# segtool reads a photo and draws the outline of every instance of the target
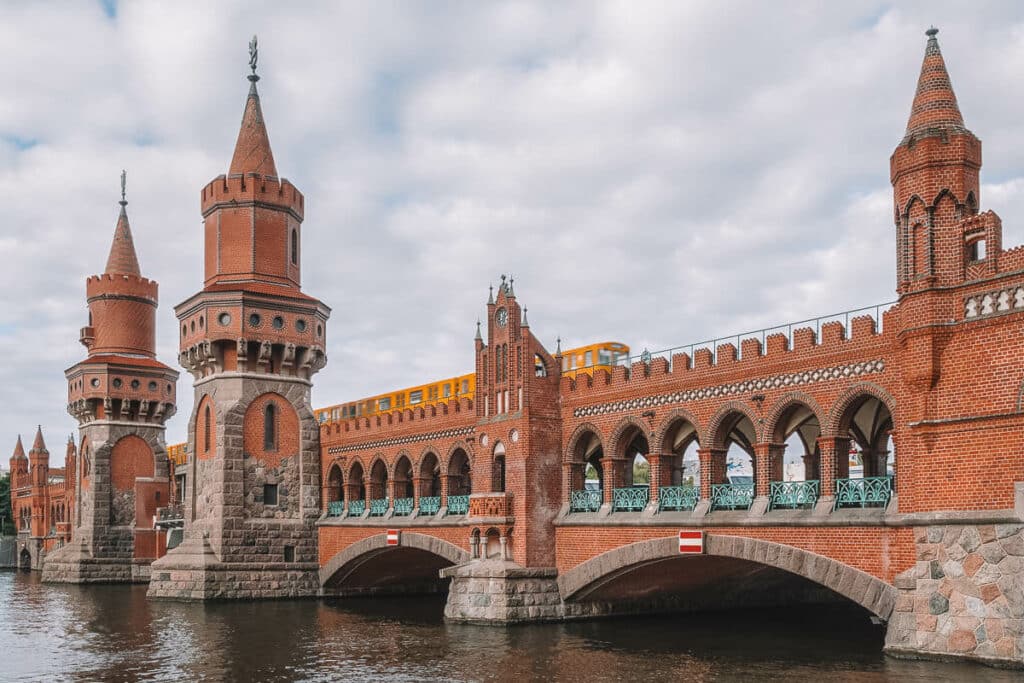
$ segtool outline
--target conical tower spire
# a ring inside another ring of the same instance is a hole
[[[45,445],[40,424],[37,429],[31,452],[36,453],[41,453],[48,452]]]
[[[246,102],[239,134],[229,171],[229,175],[256,173],[266,176],[277,177],[277,172],[262,112],[259,96],[256,85],[259,77],[256,73],[257,55],[257,41],[255,35],[249,45],[251,74],[247,77],[251,84]]]
[[[17,459],[25,459],[26,455],[23,446],[22,441],[20,433],[17,438],[16,445],[12,456],[12,460]]]
[[[140,270],[126,211],[125,189],[126,177],[126,172],[122,170],[121,179],[121,187],[122,197],[119,203],[121,207],[105,271],[108,274],[121,274],[140,275]]]
[[[937,133],[941,131],[954,132],[967,132],[936,36],[939,30],[933,27],[926,31],[928,38],[925,54],[904,139]]]

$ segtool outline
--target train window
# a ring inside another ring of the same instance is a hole
[[[409,400],[410,404],[417,404],[421,402],[423,398],[423,394],[422,390],[417,390],[409,393]]]
[[[585,354],[584,366],[588,366],[592,365],[593,359],[593,351],[586,351]]]
[[[391,401],[390,397],[386,397],[378,400],[378,410],[389,410],[391,406]]]
[[[463,380],[462,385],[462,393],[468,393],[468,380]]]
[[[443,397],[447,398],[448,397],[450,396],[451,392],[451,385],[449,384],[444,384],[443,387]]]
[[[599,364],[606,365],[611,363],[611,354],[606,350],[601,349],[598,354]]]

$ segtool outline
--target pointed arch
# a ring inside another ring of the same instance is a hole
[[[767,440],[774,443],[783,443],[786,435],[780,435],[779,430],[785,428],[785,417],[790,414],[793,409],[802,406],[809,410],[817,420],[819,425],[824,426],[826,414],[815,398],[802,391],[793,391],[786,394],[775,403],[765,419],[763,432]]]
[[[590,443],[590,437],[596,437],[599,447],[603,447],[604,441],[600,429],[588,421],[577,426],[568,440],[563,462],[581,462],[586,460],[586,455],[584,452],[582,459],[577,459],[576,454],[584,436],[588,437],[587,443]]]
[[[729,401],[721,406],[709,422],[706,431],[707,447],[723,449],[728,447],[727,441],[729,434],[740,420],[744,417],[750,421],[754,438],[750,445],[762,441],[762,434],[758,428],[759,420],[750,406],[740,401]]]
[[[829,438],[844,436],[844,430],[849,428],[849,424],[842,424],[849,416],[849,408],[856,402],[867,396],[872,396],[882,402],[888,409],[895,425],[896,419],[896,403],[892,396],[881,386],[872,382],[859,382],[845,389],[834,402],[828,415],[827,421],[822,428],[822,435]]]
[[[694,427],[693,438],[699,443],[703,441],[699,421],[690,411],[680,408],[671,411],[664,417],[655,432],[655,436],[651,445],[653,451],[660,453],[671,451],[671,446],[667,447],[666,440],[673,431],[683,422],[687,422]]]
[[[626,458],[624,450],[631,443],[638,434],[643,436],[645,440],[648,438],[647,426],[642,420],[632,416],[626,416],[619,421],[613,430],[612,435],[609,441],[610,446],[607,453],[616,458]]]

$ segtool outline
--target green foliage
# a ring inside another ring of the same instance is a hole
[[[597,480],[599,477],[596,468],[592,464],[588,463],[585,470],[585,480]]]
[[[649,484],[650,480],[650,465],[644,458],[637,458],[633,464],[633,478],[632,480],[634,485],[643,484]]]

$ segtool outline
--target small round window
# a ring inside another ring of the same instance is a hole
[[[254,328],[260,327],[261,322],[261,316],[256,313],[252,313],[249,317],[249,325]]]
[[[283,329],[284,325],[284,321],[281,316],[277,316],[273,318],[272,324],[275,329],[279,330]]]
[[[91,386],[95,388],[99,387],[100,385],[100,381],[99,379],[94,377],[90,381]]]
[[[299,333],[303,333],[307,330],[307,325],[306,320],[298,319],[295,324],[296,329]]]
[[[139,389],[140,385],[140,384],[139,380],[135,379],[137,380],[132,380],[131,385],[131,389],[135,390]]]
[[[112,383],[113,387],[118,389],[122,387],[123,381],[119,378],[115,378]]]
[[[150,381],[148,385],[148,389],[151,391],[156,391],[158,387],[158,383],[154,381]]]
[[[220,313],[218,317],[218,321],[220,325],[225,326],[229,325],[232,319],[230,313],[225,311]]]

